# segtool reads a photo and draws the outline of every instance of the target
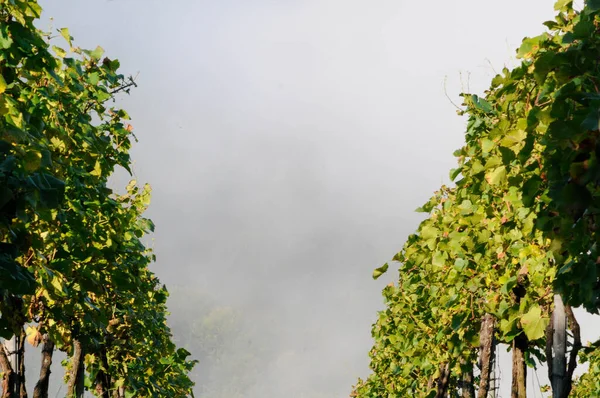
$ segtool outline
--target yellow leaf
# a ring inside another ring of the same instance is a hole
[[[26,335],[27,335],[26,339],[28,343],[34,347],[37,347],[42,340],[42,335],[37,329],[37,328],[29,326],[26,330]]]
[[[100,163],[97,159],[93,170],[93,171],[89,173],[94,176],[98,176],[99,177],[102,173],[102,171]]]
[[[1,94],[5,91],[7,86],[6,82],[1,74],[0,75],[0,94]]]

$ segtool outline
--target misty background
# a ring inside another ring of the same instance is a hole
[[[205,398],[334,398],[347,397],[357,379],[369,375],[370,328],[383,306],[381,288],[397,277],[396,266],[376,282],[371,279],[372,270],[392,258],[423,217],[413,212],[442,184],[449,182],[448,171],[456,164],[451,152],[462,146],[465,120],[455,114],[461,90],[480,94],[503,65],[515,65],[514,54],[523,37],[541,34],[544,21],[554,18],[553,0],[456,1],[352,0],[43,0],[42,28],[69,28],[77,46],[91,49],[101,44],[108,57],[121,60],[122,73],[136,75],[139,87],[116,102],[130,113],[138,142],[132,152],[136,180],[153,186],[153,200],[147,215],[158,225],[150,243],[158,257],[153,269],[170,290],[170,320],[176,340],[200,361],[195,370],[196,395]],[[582,329],[583,341],[597,339],[598,324],[587,319]],[[129,177],[119,173],[114,180],[115,187],[124,186]]]

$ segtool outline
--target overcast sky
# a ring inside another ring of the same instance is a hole
[[[460,91],[482,92],[502,66],[514,64],[514,51],[523,37],[541,34],[543,22],[553,18],[553,0],[432,0],[428,1],[378,0],[170,0],[55,0],[42,2],[45,21],[54,16],[54,28],[69,27],[76,44],[85,48],[101,45],[109,57],[121,60],[123,73],[138,75],[139,87],[120,102],[131,115],[138,140],[133,152],[137,180],[153,185],[153,201],[148,215],[158,224],[153,243],[158,259],[154,269],[166,284],[193,287],[217,300],[240,309],[257,322],[257,330],[278,330],[272,346],[292,359],[264,374],[247,397],[301,397],[301,383],[320,384],[329,398],[346,397],[358,376],[367,377],[371,325],[382,306],[381,287],[398,276],[395,271],[375,283],[370,277],[372,270],[390,259],[421,220],[414,212],[448,177],[448,170],[456,164],[452,152],[463,144],[464,123],[451,101],[460,104]],[[186,316],[173,308],[174,316]]]

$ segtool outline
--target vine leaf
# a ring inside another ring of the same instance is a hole
[[[586,3],[586,5],[591,12],[600,10],[600,0],[587,0]],[[571,2],[573,1],[568,1]]]
[[[0,75],[0,94],[4,93],[4,92],[6,89],[7,85],[5,80],[1,74]]]
[[[521,317],[521,322],[523,329],[529,340],[536,340],[542,338],[549,323],[549,318],[543,317],[541,309],[538,305],[533,305],[528,312]]]
[[[28,343],[34,347],[37,347],[42,340],[42,335],[37,328],[29,326],[26,330],[26,339]]]
[[[69,29],[65,27],[65,28],[58,29],[62,37],[66,40],[70,47],[72,47],[72,38],[70,35]]]
[[[506,170],[505,166],[500,166],[487,173],[486,172],[485,178],[488,183],[489,184],[493,186],[493,185],[497,185],[499,184],[505,179],[506,175]]]
[[[587,130],[596,131],[600,129],[600,114],[599,109],[592,109],[582,123],[581,126]]]
[[[372,275],[373,279],[377,279],[383,274],[387,271],[389,266],[388,263],[385,263],[384,265],[374,270]]]
[[[548,34],[544,33],[543,34],[532,38],[527,38],[523,40],[522,44],[517,53],[517,58],[523,59],[527,59],[532,57],[534,53],[536,53],[540,47],[540,43],[548,38]]]
[[[554,8],[556,11],[560,11],[562,10],[568,5],[572,4],[573,0],[559,0],[555,3]],[[588,2],[589,4],[589,1]]]

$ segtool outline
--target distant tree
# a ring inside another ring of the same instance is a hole
[[[337,398],[334,394],[324,391],[324,387],[312,382],[308,384],[302,376],[302,367],[314,359],[313,353],[297,350],[281,342],[281,336],[289,332],[288,327],[278,327],[276,323],[265,328],[265,317],[232,304],[220,301],[194,286],[172,286],[169,302],[174,311],[169,317],[169,323],[172,327],[175,342],[191,352],[194,358],[199,360],[200,366],[190,374],[195,381],[194,395],[199,398],[243,398],[292,396],[302,398]]]
[[[195,363],[187,359],[189,353],[174,346],[166,319],[166,290],[148,268],[155,256],[142,243],[143,236],[154,229],[152,222],[142,216],[150,201],[150,187],[131,182],[122,196],[107,187],[108,178],[118,166],[130,171],[129,151],[133,135],[126,111],[110,106],[115,95],[129,90],[136,82],[118,73],[119,62],[103,56],[102,47],[91,51],[77,48],[66,27],[58,31],[66,48],[59,47],[49,33],[42,32],[34,24],[43,11],[35,0],[0,0],[0,335],[6,339],[0,353],[3,398],[26,397],[24,350],[27,342],[43,352],[40,376],[33,390],[33,397],[47,397],[53,353],[58,349],[69,356],[66,366],[67,397],[82,397],[85,389],[100,397],[181,397],[190,394],[193,384],[187,375]]]
[[[269,361],[270,357],[256,332],[252,327],[252,319],[245,318],[242,311],[220,304],[208,295],[199,290],[177,285],[173,290],[173,313],[169,318],[169,322],[172,326],[175,342],[189,350],[199,361],[202,366],[191,374],[198,384],[195,390],[195,395],[200,398],[245,398],[248,390],[261,380],[261,372]]]
[[[599,396],[600,369],[598,343],[581,350],[580,331],[571,308],[581,306],[595,315],[600,308],[600,236],[597,225],[600,220],[600,33],[600,1],[588,0],[582,11],[573,10],[572,0],[558,0],[556,19],[545,23],[548,31],[534,38],[526,38],[517,52],[522,64],[495,77],[484,97],[463,94],[465,110],[468,120],[465,146],[456,152],[458,167],[449,173],[456,187],[442,187],[421,210],[429,214],[394,259],[401,263],[399,282],[383,289],[387,306],[371,329],[376,343],[370,353],[372,373],[366,380],[360,380],[351,395],[357,397],[486,397],[491,387],[490,372],[495,345],[509,344],[513,355],[511,397],[526,397],[526,367],[541,363],[547,364],[553,398]],[[579,380],[572,376],[578,360],[590,362],[589,372]],[[376,278],[388,269],[387,263],[373,273]]]

